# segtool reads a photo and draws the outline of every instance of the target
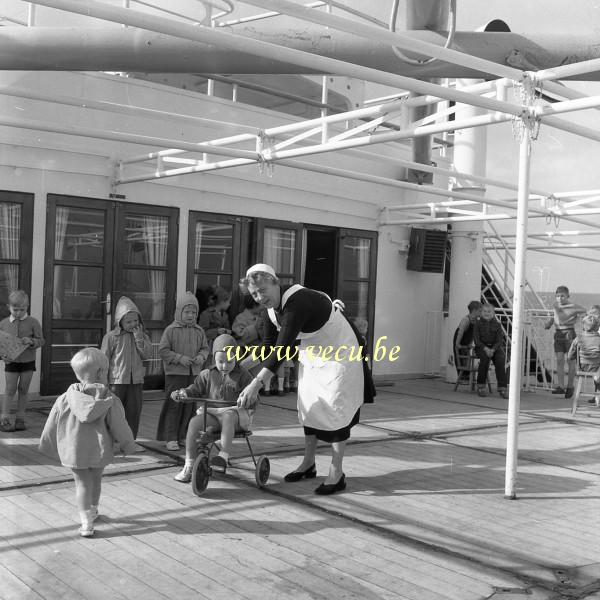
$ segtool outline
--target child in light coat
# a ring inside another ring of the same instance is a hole
[[[166,397],[159,418],[157,433],[157,440],[166,441],[166,449],[174,451],[179,450],[179,440],[185,440],[188,424],[195,411],[194,404],[184,405],[171,400],[171,393],[175,390],[190,385],[203,368],[209,353],[208,341],[204,329],[197,324],[198,310],[198,301],[192,292],[187,292],[177,299],[174,321],[164,331],[159,344],[159,354],[163,361],[165,376],[165,385]]]
[[[121,452],[128,454],[134,452],[136,444],[127,422],[121,401],[107,388],[108,360],[102,351],[96,348],[84,348],[72,357],[71,366],[79,382],[71,385],[66,392],[57,398],[49,415],[40,438],[40,450],[47,454],[57,454],[63,466],[72,470],[76,488],[76,500],[81,522],[79,532],[82,537],[94,536],[94,522],[97,518],[103,470],[114,458],[114,444],[118,445]]]
[[[109,373],[108,378],[110,389],[115,395],[119,397],[124,407],[126,418],[135,438],[137,438],[143,403],[143,384],[145,372],[143,361],[152,357],[152,345],[149,337],[144,331],[142,316],[134,302],[126,296],[122,296],[117,303],[115,311],[115,327],[104,336],[101,348],[109,360]],[[144,451],[143,447],[137,444],[136,451]]]

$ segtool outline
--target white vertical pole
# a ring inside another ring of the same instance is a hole
[[[28,8],[27,27],[31,27],[35,25],[35,19],[36,5],[31,3],[28,4]]]
[[[516,246],[513,303],[513,320],[512,324],[508,420],[506,458],[505,489],[505,499],[516,499],[518,444],[518,434],[521,386],[523,366],[522,360],[523,354],[524,312],[523,295],[524,291],[527,239],[527,229],[531,143],[529,123],[525,121],[523,129],[523,136],[520,144],[519,165],[518,198],[516,229]]]

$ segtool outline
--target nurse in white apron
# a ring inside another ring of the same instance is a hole
[[[315,456],[318,440],[329,442],[332,448],[332,460],[327,478],[314,492],[320,494],[331,494],[345,489],[346,485],[342,464],[347,440],[350,436],[350,428],[359,421],[360,408],[364,400],[364,375],[362,362],[359,358],[359,342],[353,330],[336,303],[323,293],[296,284],[283,292],[273,268],[265,264],[256,264],[248,270],[242,284],[256,301],[268,309],[270,321],[265,342],[268,347],[283,348],[279,358],[284,359],[286,347],[292,350],[299,339],[298,416],[305,433],[305,454],[298,468],[285,476],[285,481],[290,482],[316,477]],[[256,377],[240,394],[240,405],[253,401],[260,388],[266,386],[282,361],[278,359],[277,352],[273,352],[262,364],[262,368]]]

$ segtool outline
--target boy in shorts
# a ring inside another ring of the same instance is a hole
[[[579,315],[587,312],[585,308],[570,301],[569,290],[566,286],[558,286],[555,293],[556,301],[553,306],[553,317],[545,324],[545,328],[550,329],[553,324],[555,328],[554,339],[554,349],[556,356],[558,386],[552,390],[552,394],[564,394],[566,398],[571,398],[574,390],[573,386],[576,370],[576,362],[567,358],[568,366],[567,384],[565,390],[564,383],[565,370],[564,365],[566,356],[576,335],[574,327]]]

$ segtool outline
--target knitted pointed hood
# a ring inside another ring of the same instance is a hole
[[[199,307],[198,302],[195,296],[192,292],[186,291],[186,292],[177,298],[177,299],[174,317],[175,321],[183,325],[185,325],[182,319],[182,312],[185,306],[193,305],[198,313]]]
[[[117,329],[121,329],[120,323],[122,318],[129,312],[133,312],[137,313],[139,320],[140,324],[143,325],[143,321],[142,316],[139,310],[136,305],[131,299],[126,296],[121,296],[118,301],[115,310],[115,320]]]

